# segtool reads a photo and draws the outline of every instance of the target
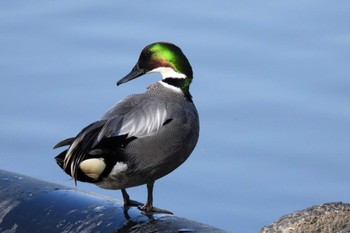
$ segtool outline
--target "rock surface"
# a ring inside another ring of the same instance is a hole
[[[120,201],[106,197],[39,180],[29,177],[5,171],[0,169],[0,233],[29,233],[33,232],[40,233],[48,233],[77,232],[81,233],[90,232],[131,233],[148,232],[181,233],[190,232],[225,233],[226,231],[198,222],[168,214],[147,214],[134,207],[128,207],[123,205]]]
[[[339,202],[334,202],[332,203],[328,203],[321,205],[312,207],[299,211],[283,216],[281,218],[270,225],[262,228],[259,233],[311,233],[315,232],[320,233],[350,233],[350,204]]]

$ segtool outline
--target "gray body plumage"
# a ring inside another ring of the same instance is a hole
[[[148,87],[148,91],[142,94],[131,95],[116,104],[102,116],[101,120],[85,128],[75,139],[65,156],[65,161],[67,167],[79,170],[79,163],[85,159],[94,157],[99,158],[102,153],[103,157],[110,156],[115,156],[113,167],[120,161],[119,165],[127,165],[126,169],[120,169],[116,172],[112,171],[99,178],[93,183],[107,189],[123,189],[144,184],[151,180],[156,180],[174,170],[186,160],[193,150],[197,142],[199,133],[199,125],[198,114],[194,104],[182,92],[164,86],[160,81]],[[94,150],[94,147],[107,138],[117,137],[121,135],[127,135],[126,138],[132,139],[126,146],[122,145],[111,153],[107,155],[103,148]],[[84,141],[90,142],[91,146],[84,147]],[[99,131],[89,136],[90,132],[97,129]]]
[[[117,121],[107,126],[106,124],[106,129],[114,136],[127,133],[129,137],[134,136],[138,138],[132,141],[122,150],[126,157],[126,161],[128,168],[121,177],[116,179],[111,175],[97,184],[103,188],[114,189],[126,188],[145,184],[149,180],[156,180],[174,170],[186,160],[193,150],[197,142],[199,133],[199,127],[198,114],[194,104],[186,99],[182,93],[170,90],[159,83],[155,83],[149,87],[147,93],[132,95],[127,97],[110,109],[102,118],[110,120],[118,116],[123,116],[121,124]],[[164,125],[168,121],[170,122]]]

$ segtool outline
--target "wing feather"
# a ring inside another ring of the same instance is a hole
[[[125,136],[125,140],[133,137],[140,138],[156,134],[161,127],[167,122],[171,121],[168,115],[166,104],[160,101],[153,101],[144,95],[134,95],[126,98],[112,107],[111,109],[107,111],[99,121],[93,123],[86,127],[74,138],[70,138],[59,143],[55,147],[55,148],[66,145],[70,145],[62,162],[60,158],[64,170],[70,169],[70,173],[74,180],[77,181],[77,170],[79,165],[84,159],[86,155],[106,139],[121,136]]]
[[[165,104],[156,104],[151,101],[145,102],[141,101],[141,102],[133,106],[129,105],[131,108],[126,112],[122,115],[107,116],[105,113],[104,118],[108,117],[107,123],[103,127],[98,136],[96,143],[97,143],[105,137],[111,137],[123,135],[127,135],[127,138],[134,137],[140,138],[153,135],[157,132],[167,119],[167,110]],[[112,109],[108,112],[117,114],[115,113],[119,112],[116,109]],[[118,103],[115,108],[119,108]]]

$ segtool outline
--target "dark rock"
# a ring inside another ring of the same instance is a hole
[[[39,180],[18,174],[0,170],[0,232],[5,233],[29,233],[34,232],[38,233],[86,232],[99,232],[122,233],[126,232],[130,233],[145,232],[183,233],[192,232],[224,233],[225,231],[205,224],[168,214],[147,214],[134,207],[127,207],[117,200],[55,184]]]

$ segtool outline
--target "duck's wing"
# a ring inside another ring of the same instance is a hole
[[[62,146],[71,145],[62,159],[63,155],[62,153],[55,158],[58,159],[63,160],[62,168],[76,180],[77,180],[78,167],[88,153],[93,154],[99,149],[104,149],[105,142],[111,139],[120,138],[117,145],[122,145],[131,138],[138,138],[153,135],[166,123],[172,121],[167,116],[166,105],[153,101],[149,101],[142,96],[138,96],[134,95],[126,98],[112,107],[109,111],[106,112],[100,120],[93,123],[83,129],[75,138],[71,138],[64,140],[56,145],[55,148]]]
[[[65,146],[69,146],[70,145],[74,142],[75,138],[76,137],[70,137],[72,138],[68,138],[63,140],[56,144],[53,148],[54,149]]]
[[[102,119],[107,120],[100,132],[94,144],[97,145],[103,138],[107,138],[112,137],[123,135],[127,135],[127,138],[135,137],[138,138],[154,135],[163,125],[167,121],[169,121],[167,111],[166,104],[158,101],[148,101],[144,99],[137,101],[137,104],[131,104],[136,101],[132,100],[132,99],[121,102],[114,106],[106,113]],[[125,111],[125,106],[133,106],[129,107],[128,111]]]

